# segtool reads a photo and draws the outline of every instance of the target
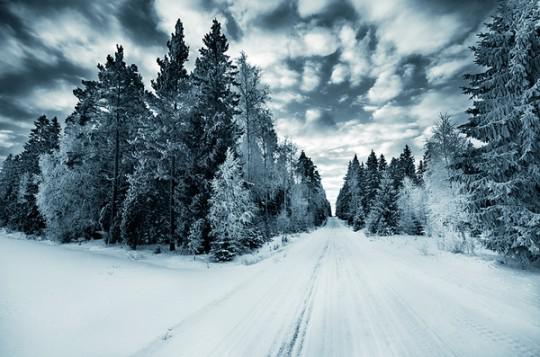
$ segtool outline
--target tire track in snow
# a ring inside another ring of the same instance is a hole
[[[313,307],[313,298],[316,287],[316,283],[319,277],[319,273],[324,259],[328,254],[329,246],[328,237],[322,253],[319,257],[310,278],[308,291],[301,305],[300,311],[292,328],[292,332],[288,341],[284,341],[282,342],[276,355],[278,357],[283,357],[298,356],[301,354],[306,333]]]

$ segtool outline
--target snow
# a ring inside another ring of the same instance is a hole
[[[331,218],[327,226],[311,233],[301,235],[286,247],[274,250],[276,243],[265,247],[262,253],[227,264],[209,264],[203,259],[128,251],[96,245],[57,245],[18,239],[4,233],[0,239],[0,356],[320,356],[540,356],[540,273],[535,270],[521,270],[498,264],[495,257],[484,255],[473,257],[438,251],[428,239],[402,236],[381,238],[367,237],[361,232],[353,232],[339,221]]]

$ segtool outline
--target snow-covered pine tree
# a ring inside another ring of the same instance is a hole
[[[381,174],[382,176],[382,172],[384,172],[387,168],[387,163],[385,158],[383,154],[380,154],[379,160],[378,163],[378,170]]]
[[[34,127],[31,131],[22,153],[18,155],[16,160],[12,161],[12,167],[8,167],[8,176],[12,175],[11,169],[16,169],[18,178],[11,177],[8,181],[17,186],[8,188],[11,197],[6,197],[8,210],[7,219],[7,224],[9,228],[31,234],[40,233],[45,227],[45,222],[43,217],[40,213],[36,204],[36,196],[38,192],[38,185],[41,180],[41,171],[39,165],[40,156],[49,154],[58,149],[58,145],[60,133],[60,126],[55,116],[51,121],[44,115],[38,118],[34,123]]]
[[[135,151],[132,142],[142,122],[150,117],[144,101],[144,84],[136,66],[132,64],[128,66],[124,60],[123,46],[117,46],[117,51],[114,56],[107,56],[106,64],[98,64],[98,80],[97,84],[99,96],[96,126],[95,130],[104,135],[103,146],[96,148],[106,156],[110,153],[109,162],[104,165],[110,170],[108,174],[110,179],[110,198],[104,208],[101,220],[104,229],[108,232],[107,243],[115,243],[120,239],[121,218],[122,220],[121,208],[128,189],[127,176],[133,172],[134,162],[129,153]]]
[[[274,158],[277,148],[277,136],[273,126],[272,117],[266,103],[269,91],[268,86],[261,82],[261,69],[249,64],[246,54],[242,52],[240,57],[237,61],[238,73],[236,79],[238,85],[240,114],[236,116],[236,120],[242,133],[239,143],[239,147],[245,174],[245,178],[249,185],[255,202],[259,209],[258,220],[262,220],[263,230],[267,239],[271,234],[271,219],[279,213],[277,175]]]
[[[279,194],[282,197],[279,216],[276,221],[277,231],[281,233],[288,233],[295,230],[295,226],[292,221],[293,221],[292,213],[296,211],[293,208],[293,189],[295,186],[295,174],[297,151],[297,147],[286,138],[283,142],[279,143],[276,152],[276,171]]]
[[[540,102],[540,38],[539,33],[540,9],[536,0],[517,0],[500,3],[496,14],[487,26],[487,32],[480,34],[480,40],[472,49],[475,55],[475,62],[485,69],[482,73],[466,75],[469,85],[464,91],[474,99],[473,107],[469,109],[470,119],[464,130],[467,135],[483,143],[472,150],[474,170],[466,176],[468,189],[472,192],[473,217],[476,226],[484,233],[486,246],[504,254],[516,255],[530,261],[540,258]]]
[[[411,235],[423,235],[426,220],[425,203],[425,192],[423,188],[412,181],[410,178],[406,177],[403,182],[398,192],[398,196],[397,203],[399,211],[399,231]]]
[[[339,192],[336,203],[336,216],[344,220],[348,220],[348,215],[351,197],[350,190],[350,183],[352,172],[352,163],[353,162],[349,161],[347,170],[346,174],[343,179],[343,184]]]
[[[411,179],[414,183],[417,180],[416,175],[415,160],[410,149],[408,145],[405,145],[404,149],[399,159],[400,166],[402,179],[407,178]]]
[[[369,215],[371,208],[379,187],[379,183],[381,178],[378,168],[379,164],[375,152],[372,150],[366,162],[365,181],[365,194],[363,197],[363,209],[366,215]]]
[[[353,230],[357,231],[363,228],[365,225],[366,215],[362,203],[365,192],[365,168],[364,163],[360,163],[358,170],[357,175],[358,186],[357,195],[354,201],[354,205],[352,215],[353,215],[352,224]]]
[[[457,168],[456,164],[468,146],[467,140],[461,136],[448,115],[441,114],[440,119],[433,128],[433,134],[426,144],[426,149],[428,160],[427,170],[424,176],[424,185],[426,193],[426,234],[438,238],[439,246],[443,249],[458,252],[466,252],[471,250],[472,242],[469,237],[469,215],[467,207],[468,197],[461,184],[457,179],[463,175],[463,171]]]
[[[154,92],[146,94],[147,102],[155,115],[150,119],[142,122],[136,134],[134,141],[136,151],[132,154],[137,161],[134,173],[129,178],[129,187],[122,213],[122,237],[134,248],[137,244],[137,237],[148,237],[145,243],[155,243],[167,237],[170,250],[175,250],[180,237],[186,235],[189,222],[184,222],[188,217],[182,216],[178,201],[188,202],[188,197],[178,197],[182,190],[177,190],[181,172],[190,172],[189,160],[186,156],[185,130],[192,114],[194,96],[185,66],[188,56],[188,48],[184,41],[183,23],[177,19],[175,30],[167,44],[168,52],[162,59],[158,57],[159,72],[155,80],[151,81]],[[179,227],[175,224],[179,219],[181,223]]]
[[[42,168],[48,172],[40,186],[39,210],[46,217],[49,233],[63,241],[84,237],[88,238],[100,233],[108,232],[107,239],[114,243],[118,237],[121,217],[119,212],[128,188],[127,175],[133,171],[134,161],[129,153],[134,151],[133,140],[141,122],[149,117],[144,100],[144,85],[135,65],[126,66],[122,47],[118,46],[114,57],[108,56],[105,65],[98,65],[98,81],[82,81],[82,87],[75,90],[74,94],[78,100],[74,113],[66,119],[66,128],[58,154],[49,156],[42,162]]]
[[[203,40],[204,46],[199,50],[200,54],[196,61],[193,77],[197,92],[195,103],[195,113],[192,117],[192,128],[203,127],[198,133],[191,129],[190,134],[195,140],[191,141],[189,150],[194,153],[194,165],[191,170],[189,181],[190,185],[190,194],[192,198],[189,208],[193,221],[201,219],[207,221],[210,193],[210,182],[215,176],[217,169],[224,162],[228,148],[234,148],[240,133],[233,116],[237,113],[238,96],[234,89],[236,72],[236,68],[226,53],[229,47],[228,40],[222,32],[220,23],[214,19],[212,24],[211,31],[205,35]],[[204,251],[210,250],[210,238],[209,233],[210,227],[207,222],[202,229]]]
[[[253,220],[255,208],[242,176],[242,168],[232,149],[228,149],[224,163],[220,167],[215,177],[212,181],[212,195],[209,202],[210,206],[208,219],[210,223],[213,238],[211,249],[212,257],[217,261],[229,261],[237,254],[247,249],[253,249],[258,247],[264,242],[253,229]]]
[[[379,235],[391,235],[396,233],[397,231],[399,215],[397,204],[397,197],[396,192],[393,187],[393,182],[386,170],[382,175],[375,199],[373,201],[366,225],[369,233]]]
[[[305,193],[305,197],[307,200],[308,215],[307,220],[307,228],[314,226],[319,226],[325,223],[328,216],[330,216],[330,205],[326,198],[325,192],[321,183],[321,179],[316,167],[311,159],[302,151],[298,159],[298,162],[296,168],[297,178],[297,183],[302,188],[301,191]]]
[[[424,184],[424,177],[426,169],[423,160],[419,160],[419,161],[416,172],[416,184],[421,186],[422,185]]]
[[[17,199],[16,201],[17,192],[21,175],[20,168],[20,155],[13,155],[8,155],[3,164],[0,174],[0,226],[8,226],[10,218],[17,210]]]

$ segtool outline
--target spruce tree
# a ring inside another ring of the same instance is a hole
[[[518,255],[524,259],[532,260],[540,258],[540,131],[538,79],[540,75],[540,37],[537,32],[540,19],[540,10],[535,0],[517,1],[501,2],[496,15],[487,26],[487,32],[480,34],[480,40],[472,49],[475,55],[475,63],[486,69],[479,73],[465,76],[469,83],[465,91],[473,100],[473,106],[469,109],[470,119],[464,130],[467,135],[483,143],[480,147],[471,148],[474,170],[466,177],[469,189],[472,193],[472,207],[476,224],[487,238],[486,243],[488,247],[504,254]]]
[[[45,222],[43,217],[40,213],[36,204],[36,196],[38,192],[38,185],[41,178],[41,171],[39,165],[40,156],[49,154],[58,149],[58,145],[60,133],[60,126],[56,118],[50,120],[44,115],[38,118],[34,123],[34,127],[31,131],[29,137],[24,146],[23,151],[12,164],[17,163],[8,168],[8,176],[11,175],[10,170],[16,169],[18,178],[14,182],[12,177],[8,180],[16,186],[7,189],[9,193],[7,206],[8,210],[7,215],[7,225],[12,229],[24,232],[28,234],[33,234],[40,233],[45,227]]]
[[[235,117],[242,132],[239,143],[239,153],[241,157],[246,179],[250,185],[250,190],[260,213],[256,219],[262,222],[266,238],[270,237],[272,229],[271,225],[272,217],[280,213],[279,206],[277,173],[274,159],[278,145],[277,140],[277,135],[273,127],[272,116],[267,106],[269,91],[268,86],[262,83],[261,72],[260,68],[249,64],[246,54],[242,52],[237,62],[238,71],[236,79],[238,85],[240,113]]]
[[[395,189],[394,191],[392,179],[386,171],[382,176],[378,190],[369,214],[366,226],[368,230],[371,234],[382,235],[391,235],[397,233],[399,214],[397,204],[397,197]]]
[[[110,178],[110,198],[104,209],[101,219],[104,229],[108,231],[107,243],[115,243],[120,239],[121,216],[121,208],[127,192],[127,176],[133,172],[133,160],[129,153],[133,152],[134,148],[131,142],[135,137],[139,127],[144,120],[148,120],[149,116],[144,101],[144,86],[136,65],[127,65],[124,60],[123,46],[117,46],[117,51],[114,56],[108,56],[105,64],[98,64],[98,75],[99,107],[100,107],[98,123],[102,127],[96,129],[105,133],[105,148],[99,148],[105,154],[110,153],[108,166]]]
[[[129,189],[122,213],[122,236],[133,248],[137,245],[133,239],[139,236],[154,237],[148,243],[159,241],[159,237],[168,237],[169,250],[175,250],[180,236],[185,235],[187,229],[182,225],[179,231],[175,224],[181,215],[177,207],[179,199],[187,200],[185,196],[178,197],[183,191],[177,189],[181,173],[190,171],[186,156],[185,143],[185,134],[186,124],[192,114],[192,104],[194,97],[185,64],[188,58],[188,48],[185,43],[182,22],[178,20],[170,39],[167,43],[168,53],[162,58],[158,58],[159,72],[155,80],[151,81],[154,93],[146,93],[147,102],[155,115],[149,120],[143,121],[136,135],[134,156],[138,163],[130,179]]]
[[[379,158],[378,165],[378,169],[381,174],[387,169],[387,163],[385,158],[383,154],[381,154]]]
[[[229,261],[236,255],[247,249],[253,249],[259,247],[263,242],[253,229],[253,219],[255,208],[242,176],[242,168],[233,151],[229,149],[225,160],[212,182],[212,195],[210,200],[209,219],[213,238],[211,249],[211,254],[216,261]]]
[[[363,197],[363,209],[366,214],[369,214],[371,208],[379,187],[380,178],[380,174],[378,169],[379,165],[375,152],[374,153],[373,149],[368,157],[366,164],[365,179],[365,194]]]
[[[196,153],[190,181],[193,185],[190,190],[192,198],[189,209],[193,220],[202,219],[206,222],[201,230],[204,242],[203,247],[207,252],[210,248],[209,226],[207,222],[208,208],[208,201],[210,197],[210,183],[220,165],[224,162],[227,150],[234,147],[240,133],[233,116],[237,113],[238,95],[234,92],[236,68],[226,53],[229,47],[228,40],[222,32],[220,23],[214,19],[212,24],[211,31],[205,35],[203,41],[204,47],[199,50],[200,54],[196,61],[193,77],[197,90],[197,96],[195,102],[195,113],[192,117],[194,128],[203,127],[199,132],[191,131],[190,135],[194,136],[190,150]]]
[[[417,180],[416,175],[416,170],[414,161],[414,157],[408,145],[405,145],[403,152],[400,156],[399,160],[401,171],[401,175],[402,179],[407,178],[411,179],[414,183]]]

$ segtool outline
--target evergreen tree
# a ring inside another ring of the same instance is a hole
[[[324,190],[321,183],[321,179],[316,167],[310,158],[302,151],[298,160],[296,171],[301,192],[303,192],[307,203],[308,210],[306,219],[307,227],[315,226],[319,226],[326,222],[327,217],[330,216],[330,205],[327,200]]]
[[[103,154],[110,152],[112,157],[109,158],[112,162],[106,164],[110,171],[110,198],[105,207],[101,219],[104,228],[108,231],[107,242],[116,243],[120,236],[121,218],[120,210],[127,192],[127,176],[133,172],[133,160],[128,154],[134,150],[131,142],[135,137],[137,131],[143,121],[149,118],[144,101],[144,86],[136,65],[126,65],[122,46],[117,46],[117,51],[113,57],[109,55],[105,64],[98,64],[98,82],[99,100],[98,104],[100,108],[97,122],[99,126],[97,130],[106,135],[104,144],[107,148],[98,148]]]
[[[405,234],[414,235],[423,235],[426,218],[424,198],[424,191],[422,187],[420,187],[409,178],[405,178],[401,187],[398,193],[397,203],[399,211],[399,230]]]
[[[379,158],[378,165],[378,169],[381,174],[387,169],[387,163],[385,158],[383,154],[381,154]]]
[[[347,171],[344,177],[343,181],[343,185],[340,190],[337,198],[336,205],[336,216],[341,219],[346,220],[348,219],[348,215],[351,198],[350,189],[350,183],[352,172],[352,164],[349,160]]]
[[[374,153],[373,149],[368,157],[366,164],[365,179],[365,194],[363,197],[363,211],[368,215],[371,210],[372,204],[374,199],[377,194],[377,191],[379,187],[380,178],[380,174],[378,169],[379,165],[375,152]]]
[[[0,226],[7,226],[10,220],[10,217],[17,212],[17,202],[16,198],[21,174],[20,171],[20,155],[12,155],[8,155],[3,164],[0,174]]]
[[[468,145],[467,140],[461,136],[459,132],[452,123],[448,115],[441,115],[440,119],[433,128],[433,134],[426,144],[426,150],[429,164],[424,177],[424,185],[427,197],[426,202],[427,219],[425,232],[431,236],[437,237],[441,248],[457,252],[467,252],[469,244],[468,234],[469,228],[469,213],[467,207],[468,196],[458,179],[464,174],[462,170],[457,168],[456,164]]]
[[[221,166],[216,176],[212,182],[212,196],[210,200],[209,219],[211,227],[211,233],[214,238],[212,242],[211,253],[214,259],[218,261],[229,261],[236,255],[246,249],[258,248],[263,242],[254,231],[252,222],[255,208],[242,176],[242,169],[239,160],[234,157],[233,151],[229,149],[225,161]]]
[[[233,90],[235,86],[236,68],[226,53],[229,46],[227,39],[221,30],[221,25],[217,20],[213,20],[211,30],[203,39],[204,47],[199,50],[200,54],[196,61],[193,77],[197,92],[195,107],[195,113],[192,117],[192,129],[203,128],[197,133],[191,129],[190,134],[194,140],[188,144],[194,145],[188,150],[195,153],[193,166],[189,178],[191,201],[189,209],[193,220],[203,219],[206,223],[203,225],[202,234],[204,242],[203,247],[207,252],[210,248],[209,226],[207,221],[208,209],[208,201],[210,197],[210,182],[214,177],[219,166],[224,162],[227,150],[234,147],[239,135],[239,131],[233,117],[237,112],[238,96]]]
[[[261,82],[261,69],[249,64],[246,56],[243,52],[237,62],[238,72],[236,79],[238,85],[240,114],[236,118],[242,132],[239,144],[239,149],[242,159],[246,179],[250,185],[250,190],[260,213],[258,219],[262,221],[266,238],[271,236],[271,219],[280,212],[278,199],[279,189],[277,182],[277,171],[274,158],[277,150],[277,136],[273,126],[272,117],[266,103],[269,91],[268,87]]]
[[[365,167],[363,162],[358,169],[357,177],[358,192],[356,197],[354,201],[354,205],[352,213],[353,218],[352,222],[353,230],[357,231],[363,228],[365,224],[366,216],[362,203],[364,198],[365,190]]]
[[[408,178],[415,182],[417,181],[416,174],[416,170],[414,161],[414,157],[408,145],[405,145],[403,152],[400,156],[399,160],[401,171],[401,179]]]
[[[392,180],[386,171],[382,176],[377,193],[369,214],[366,226],[368,230],[371,234],[384,235],[391,235],[397,233],[398,222],[399,216],[397,204],[397,196],[393,186]]]
[[[424,183],[424,177],[426,170],[423,160],[420,160],[416,171],[416,184],[419,185],[423,185]]]
[[[192,104],[194,97],[185,64],[188,58],[188,48],[185,43],[182,22],[178,20],[170,39],[167,43],[168,52],[164,57],[156,59],[160,69],[156,79],[151,82],[155,92],[146,94],[148,103],[155,114],[153,118],[142,123],[135,137],[136,149],[134,156],[138,163],[129,180],[130,184],[122,212],[122,236],[135,249],[137,237],[150,237],[148,243],[159,241],[159,237],[168,236],[169,250],[175,250],[178,238],[187,232],[184,225],[179,232],[175,224],[179,218],[178,200],[188,201],[186,197],[179,197],[178,183],[181,171],[189,171],[185,154],[185,134],[186,124],[192,114]]]
[[[45,227],[45,222],[43,217],[40,213],[36,204],[36,196],[38,192],[38,186],[41,179],[41,171],[39,165],[40,156],[49,154],[58,149],[58,145],[60,133],[60,126],[56,118],[50,120],[44,115],[38,118],[34,123],[34,127],[31,131],[28,139],[24,146],[23,152],[14,159],[12,158],[6,164],[6,186],[4,189],[4,206],[7,211],[3,213],[5,222],[9,228],[31,234],[40,233]]]
[[[467,185],[472,194],[473,217],[478,228],[484,232],[487,247],[505,254],[519,255],[524,259],[532,260],[540,258],[540,124],[539,113],[540,37],[538,33],[538,23],[540,19],[540,10],[536,1],[531,0],[501,2],[497,13],[487,27],[487,32],[481,34],[478,44],[472,48],[475,55],[475,62],[485,69],[482,73],[466,75],[469,85],[464,91],[474,99],[473,106],[469,110],[471,117],[464,130],[467,135],[484,143],[479,147],[471,148],[474,170],[467,175]]]
[[[126,66],[122,47],[118,46],[114,57],[108,56],[105,65],[98,64],[98,81],[83,81],[81,88],[75,89],[74,94],[79,99],[74,112],[66,121],[66,129],[58,154],[47,157],[43,163],[49,174],[45,175],[40,190],[40,211],[47,219],[50,234],[63,241],[84,237],[94,237],[98,232],[106,233],[107,242],[116,242],[119,236],[122,216],[119,211],[128,190],[127,176],[133,172],[134,158],[129,154],[135,151],[134,139],[142,122],[149,117],[144,100],[144,85],[135,65]],[[65,225],[73,222],[78,219],[77,224]],[[84,192],[79,193],[83,184]]]

